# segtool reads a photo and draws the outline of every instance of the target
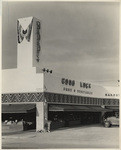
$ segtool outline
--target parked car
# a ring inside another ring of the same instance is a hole
[[[114,115],[116,116],[107,117],[104,121],[104,126],[107,128],[113,126],[111,125],[115,125],[119,126],[119,115],[117,114]]]

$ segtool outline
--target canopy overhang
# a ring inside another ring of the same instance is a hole
[[[2,113],[25,113],[34,112],[36,108],[36,104],[2,104]]]
[[[105,108],[115,111],[119,111],[119,106],[108,106]]]
[[[103,108],[99,106],[80,106],[66,105],[50,105],[49,107],[49,111],[79,111],[94,112],[101,112],[105,111],[103,112],[111,111],[113,110],[109,109]]]

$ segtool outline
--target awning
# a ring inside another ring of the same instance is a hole
[[[84,111],[87,110],[85,111],[89,110],[89,108],[85,106],[79,106],[65,105],[50,105],[49,107],[49,111]]]
[[[94,111],[99,112],[108,112],[113,111],[105,108],[103,108],[100,106],[87,106]]]
[[[106,108],[110,110],[115,110],[119,111],[119,106],[107,106]]]
[[[34,112],[36,108],[36,105],[34,104],[2,104],[2,113],[25,113]]]
[[[100,112],[105,109],[102,108],[100,107],[98,108],[97,106],[96,108],[94,107],[95,108],[88,106],[80,106],[66,105],[50,105],[49,107],[49,111],[81,111],[92,112],[96,112],[94,111],[98,112],[96,111]],[[106,109],[105,110],[106,112]]]
[[[50,105],[49,107],[49,111],[79,111],[94,112],[104,112],[102,111],[108,112],[112,111],[112,110],[104,108],[103,108],[100,106],[80,106],[66,105]]]

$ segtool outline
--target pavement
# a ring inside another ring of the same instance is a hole
[[[74,127],[69,128],[69,127],[56,130],[49,133],[39,133],[34,131],[36,130],[26,131],[22,131],[18,133],[13,133],[7,134],[7,133],[2,136],[2,148],[5,149],[46,149],[69,148],[119,148],[119,127],[115,126],[110,128],[105,128],[102,126],[98,124],[99,125],[90,125]]]

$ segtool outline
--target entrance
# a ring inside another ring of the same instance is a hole
[[[94,124],[101,123],[101,111],[97,111],[88,107],[84,106],[75,106],[69,105],[71,106],[67,105],[50,105],[49,108],[48,119],[52,121],[51,128],[54,129],[62,127],[70,127],[74,126]]]
[[[13,132],[25,130],[34,129],[36,128],[36,105],[34,104],[9,104],[11,105],[5,104],[6,105],[2,105],[2,126],[3,132],[9,131],[7,132]]]

